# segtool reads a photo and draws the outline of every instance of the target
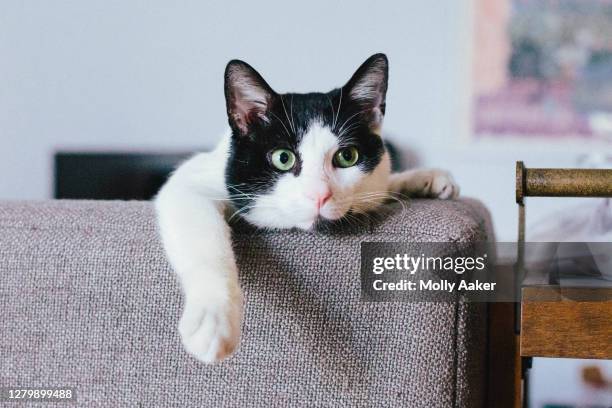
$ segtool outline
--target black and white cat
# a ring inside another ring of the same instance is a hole
[[[185,349],[203,362],[216,362],[232,354],[239,344],[243,303],[227,217],[237,214],[258,227],[311,229],[319,220],[337,220],[349,214],[371,211],[396,192],[452,200],[460,191],[448,172],[438,170],[415,170],[392,174],[389,155],[385,149],[381,135],[388,78],[388,60],[384,54],[376,54],[367,59],[344,86],[326,93],[277,94],[252,67],[240,60],[229,61],[225,71],[225,95],[230,128],[213,152],[198,154],[180,166],[160,191],[155,203],[161,237],[169,260],[180,279],[185,297],[184,311],[178,327]]]

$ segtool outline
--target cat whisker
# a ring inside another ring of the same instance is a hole
[[[330,106],[332,113],[332,131],[335,127],[335,119],[336,115],[334,110],[333,103],[331,99],[328,94],[325,94]]]
[[[366,222],[371,222],[371,219],[370,219],[368,214],[364,213],[359,214],[359,216],[351,212],[347,212],[343,218],[347,220],[351,226],[356,227],[367,227],[368,223]]]
[[[282,95],[280,95],[280,99],[283,107],[284,112],[287,118],[289,124],[294,134],[295,134],[295,130],[292,124],[286,109]]]
[[[234,212],[233,213],[228,219],[227,221],[228,223],[232,221],[233,218],[242,213],[247,212],[250,208],[249,206],[245,206],[240,208]]]
[[[290,115],[292,128],[294,129],[294,134],[296,133],[295,130],[295,123],[293,117],[293,100],[294,96],[292,93],[290,103]]]
[[[339,102],[337,110],[334,110],[333,102],[332,101],[328,94],[326,94],[326,96],[329,102],[331,110],[332,110],[332,128],[331,126],[332,131],[335,131],[342,103],[343,92],[341,87],[340,89],[340,93]]]
[[[359,111],[350,116],[349,118],[345,120],[343,124],[337,132],[338,134],[342,133],[343,128],[349,123],[349,121],[358,115],[363,113],[367,111],[368,110],[363,110]]]
[[[334,120],[333,127],[335,130],[337,123],[341,107],[343,94],[342,88],[340,88],[340,94],[339,103],[337,111],[336,117]]]
[[[373,192],[355,195],[351,198],[353,199],[351,210],[355,210],[361,214],[365,214],[370,211],[377,207],[382,202],[388,200],[394,201],[399,203],[402,209],[402,213],[407,211],[406,200],[407,196],[403,194],[391,191],[386,191],[382,192]],[[368,208],[365,208],[366,204]]]
[[[338,136],[340,138],[341,138],[352,131],[359,126],[359,123],[352,123],[352,124],[342,131]],[[347,142],[351,140],[349,139],[350,140],[346,140],[343,142]]]
[[[270,112],[282,125],[288,137],[291,137],[291,135],[288,130],[284,123],[277,115],[272,112]]]

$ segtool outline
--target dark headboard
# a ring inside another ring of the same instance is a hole
[[[149,200],[155,195],[170,173],[182,161],[189,157],[189,153],[156,154],[152,153],[108,153],[80,152],[57,152],[54,157],[54,197],[66,199],[94,199]]]

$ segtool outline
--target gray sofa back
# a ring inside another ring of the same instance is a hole
[[[483,304],[453,303],[366,303],[360,301],[359,243],[363,241],[479,241],[491,239],[486,210],[473,200],[451,202],[415,199],[403,208],[391,205],[381,221],[326,233],[256,231],[242,225],[234,228],[235,247],[246,300],[241,346],[235,357],[212,367],[197,362],[182,349],[176,328],[181,309],[181,293],[176,279],[166,261],[158,239],[151,203],[139,202],[48,201],[0,203],[0,352],[0,386],[76,386],[78,406],[198,406],[259,407],[263,406],[428,407],[476,407],[484,404],[486,308]]]

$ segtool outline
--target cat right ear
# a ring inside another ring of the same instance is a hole
[[[387,85],[388,85],[388,60],[385,54],[380,53],[371,56],[357,70],[349,81],[343,88],[345,94],[349,96],[350,100],[358,105],[369,122],[372,129],[380,128],[385,113]]]
[[[249,133],[249,130],[254,126],[258,126],[269,123],[268,111],[271,107],[274,98],[276,94],[256,70],[252,68],[249,64],[239,60],[232,60],[227,65],[225,72],[225,93],[227,110],[229,123],[233,130],[243,136]]]

